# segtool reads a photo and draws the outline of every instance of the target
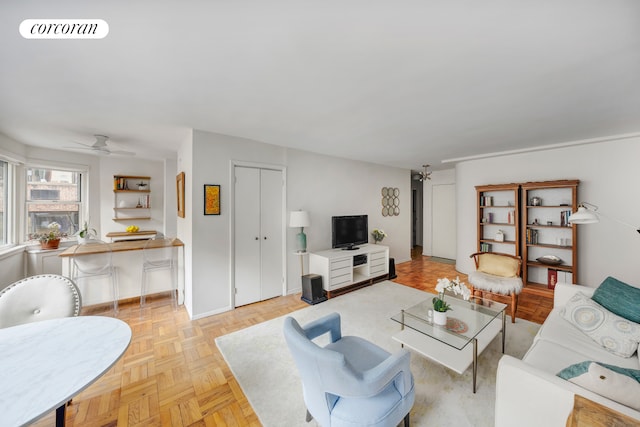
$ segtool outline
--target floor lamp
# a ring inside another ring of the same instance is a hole
[[[598,206],[585,202],[581,202],[578,207],[578,210],[570,215],[569,219],[569,223],[574,224],[590,224],[599,222],[599,216],[606,218],[623,225],[634,229],[640,234],[640,228],[608,216],[602,214],[597,212]]]

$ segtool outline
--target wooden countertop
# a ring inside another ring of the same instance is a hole
[[[107,245],[114,252],[141,250],[145,248],[145,245],[149,244],[148,248],[161,247],[162,240],[136,240],[132,241],[121,241],[112,243],[108,243],[104,245],[94,245],[88,244],[71,246],[57,256],[64,257],[68,257],[76,255],[88,255],[105,252]],[[184,243],[180,239],[176,238],[173,241],[173,246],[176,247],[184,246]],[[74,254],[75,250],[77,246],[81,246],[80,250]]]
[[[127,237],[144,236],[148,236],[157,234],[157,232],[153,230],[140,230],[136,232],[110,232],[106,234],[106,237],[112,238],[115,237]]]

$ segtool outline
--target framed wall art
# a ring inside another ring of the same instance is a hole
[[[185,218],[185,172],[180,172],[176,178],[176,183],[177,205],[177,213],[178,217]]]
[[[221,211],[220,206],[220,185],[212,185],[204,184],[204,215],[220,215]]]

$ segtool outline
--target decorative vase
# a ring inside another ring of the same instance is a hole
[[[434,310],[433,313],[433,320],[434,324],[445,326],[447,323],[447,316],[446,312],[441,312]]]
[[[41,249],[46,250],[56,249],[59,247],[60,239],[54,239],[46,241],[42,241],[40,242],[41,246]]]

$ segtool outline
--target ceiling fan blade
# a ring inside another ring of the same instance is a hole
[[[110,153],[113,154],[122,155],[126,155],[135,156],[136,154],[136,153],[128,151],[120,150],[110,150]]]

